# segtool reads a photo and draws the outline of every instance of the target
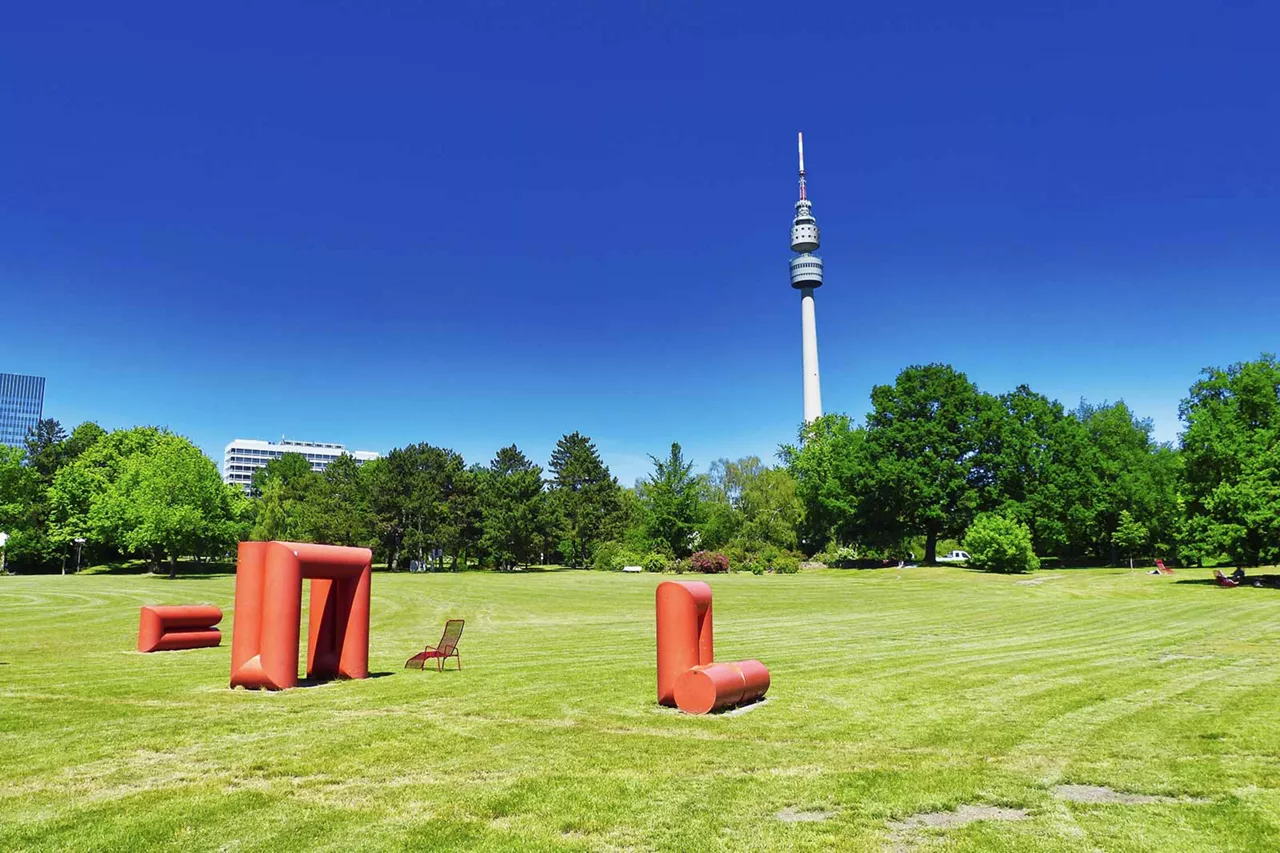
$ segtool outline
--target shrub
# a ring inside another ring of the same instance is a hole
[[[619,542],[605,542],[597,545],[593,555],[593,568],[602,571],[620,571],[625,565],[639,565],[641,558],[635,553]]]
[[[845,568],[853,566],[860,556],[856,548],[846,546],[831,547],[814,555],[814,559],[829,567]]]
[[[771,566],[775,573],[786,574],[793,574],[798,572],[800,564],[800,559],[792,554],[783,552],[778,554],[773,560]]]
[[[647,572],[664,572],[670,567],[670,561],[666,556],[657,552],[650,552],[644,556],[640,562],[640,566]]]
[[[767,568],[760,562],[752,560],[747,561],[739,564],[743,567],[741,571],[747,571],[754,575],[763,575]]]
[[[729,571],[730,562],[728,557],[723,553],[706,551],[700,551],[693,554],[690,558],[690,566],[691,570],[703,573],[725,573]]]
[[[1030,530],[1023,523],[993,513],[986,513],[978,516],[970,526],[963,542],[963,547],[970,555],[969,563],[974,567],[988,571],[1015,573],[1031,571],[1039,568],[1039,561],[1033,552]]]

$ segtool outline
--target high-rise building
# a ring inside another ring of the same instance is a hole
[[[0,373],[0,445],[23,447],[29,429],[34,428],[41,419],[45,379],[41,377]]]
[[[823,268],[822,259],[813,254],[820,246],[819,230],[811,211],[811,201],[807,198],[803,150],[803,136],[798,134],[799,165],[799,199],[795,205],[796,211],[791,232],[791,250],[799,254],[790,261],[791,286],[801,293],[802,318],[803,415],[805,423],[810,423],[822,416],[814,295],[814,290],[823,284]]]
[[[225,483],[241,486],[246,493],[250,490],[253,473],[257,470],[265,467],[270,460],[280,458],[286,453],[296,453],[306,458],[314,472],[322,472],[335,460],[345,454],[349,454],[359,463],[379,458],[379,454],[371,451],[348,451],[342,444],[320,443],[282,439],[279,443],[247,439],[236,439],[226,446],[224,455],[223,478]]]

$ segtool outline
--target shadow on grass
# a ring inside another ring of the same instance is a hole
[[[1244,581],[1231,589],[1257,588],[1280,589],[1280,575],[1246,575]],[[1211,586],[1220,586],[1214,577],[1207,578],[1191,578],[1176,580],[1176,584]]]
[[[152,571],[150,562],[143,560],[130,560],[102,564],[84,569],[78,574],[84,575],[123,576],[148,576],[169,580],[169,567],[163,564],[158,571]],[[200,563],[190,561],[178,563],[174,580],[191,579],[201,579],[235,575],[235,564],[226,562],[208,562]]]
[[[380,671],[378,672],[370,672],[366,679],[326,678],[321,679],[304,677],[299,680],[295,688],[310,688],[321,687],[326,685],[343,683],[388,677],[397,674],[393,671]]]

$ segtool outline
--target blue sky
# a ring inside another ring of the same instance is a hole
[[[217,459],[232,437],[310,438],[381,451],[416,440],[452,447],[478,462],[512,441],[543,463],[560,434],[577,429],[593,437],[616,473],[628,484],[674,439],[703,467],[717,456],[772,455],[801,418],[800,301],[787,284],[788,234],[795,196],[795,132],[802,129],[828,281],[816,297],[825,409],[863,415],[870,389],[910,363],[948,361],[993,393],[1024,383],[1065,403],[1123,398],[1173,440],[1178,402],[1200,369],[1275,351],[1280,310],[1280,96],[1273,48],[1280,10],[1274,3],[522,3],[227,3],[195,8],[182,4],[21,4],[7,11],[0,42],[0,370],[47,376],[46,413],[70,425],[91,418],[110,428],[155,422],[189,436]]]

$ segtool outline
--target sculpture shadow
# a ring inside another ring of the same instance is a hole
[[[330,678],[300,678],[296,686],[291,689],[319,687],[337,683],[348,683],[382,678],[394,675],[395,671],[380,671],[378,672],[370,672],[365,679],[354,679],[334,677]],[[290,691],[261,691],[264,692],[273,692],[286,693]]]

